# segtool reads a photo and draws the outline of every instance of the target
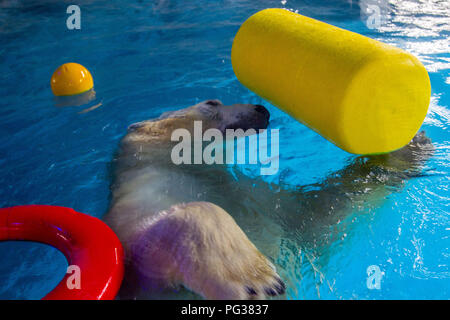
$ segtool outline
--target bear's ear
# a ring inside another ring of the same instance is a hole
[[[216,99],[212,100],[207,100],[203,102],[202,103],[202,104],[206,104],[212,106],[221,106],[224,104],[219,100]]]
[[[165,111],[167,112],[163,112],[158,118],[155,119],[157,120],[164,119],[170,117],[170,115],[174,112],[172,111]]]

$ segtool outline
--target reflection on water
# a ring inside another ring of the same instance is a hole
[[[89,90],[80,94],[73,95],[67,96],[56,96],[54,97],[55,105],[56,107],[60,107],[79,106],[84,105],[90,102],[96,98],[96,94],[93,88]]]
[[[429,72],[436,72],[450,69],[450,57],[447,56],[450,51],[450,1],[442,0],[413,1],[411,0],[386,0],[383,2],[388,3],[383,12],[389,17],[380,26],[377,30],[381,33],[377,38],[402,48],[416,55],[425,65]]]

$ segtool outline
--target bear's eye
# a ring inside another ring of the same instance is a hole
[[[198,112],[199,110],[201,114],[208,119],[213,120],[219,120],[221,117],[219,108],[213,107],[212,109],[210,105],[206,103],[200,106],[199,105]]]

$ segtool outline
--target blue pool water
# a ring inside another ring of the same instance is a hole
[[[241,102],[264,104],[272,113],[270,128],[280,128],[280,169],[277,175],[265,177],[266,181],[293,187],[321,182],[331,173],[343,168],[355,158],[336,147],[249,91],[238,82],[231,68],[230,53],[233,38],[241,23],[256,11],[270,7],[283,7],[406,49],[416,55],[429,70],[432,86],[432,98],[429,112],[423,126],[435,147],[435,154],[426,164],[421,174],[375,203],[365,204],[332,226],[334,241],[312,242],[299,250],[282,247],[278,256],[271,257],[288,283],[287,299],[448,299],[450,295],[450,225],[449,221],[450,125],[450,2],[437,0],[411,1],[382,1],[383,24],[372,30],[366,26],[367,16],[359,10],[370,1],[320,0],[255,1],[251,0],[196,1],[178,0],[138,1],[115,0],[85,1],[80,4],[82,17],[81,30],[67,30],[66,25],[66,9],[73,1],[21,1],[5,0],[0,5],[0,207],[28,204],[63,205],[100,218],[107,211],[110,179],[110,163],[121,137],[130,123],[158,116],[161,112],[184,107],[205,99],[218,98],[226,104]],[[64,275],[67,264],[62,254],[47,245],[18,242],[2,242],[0,246],[0,299],[38,299],[52,289]],[[57,107],[49,86],[50,77],[58,65],[72,61],[80,63],[89,69],[94,77],[96,98],[85,106]],[[380,290],[368,290],[366,268],[376,264],[383,273]],[[236,167],[249,176],[258,175],[258,167]],[[84,113],[80,111],[102,102],[97,109]]]

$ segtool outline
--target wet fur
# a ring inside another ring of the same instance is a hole
[[[171,163],[170,154],[173,144],[170,140],[171,133],[178,128],[189,129],[192,133],[194,120],[202,120],[203,129],[216,128],[223,132],[229,128],[246,128],[263,129],[268,125],[268,112],[260,106],[244,105],[223,106],[220,101],[210,100],[179,111],[163,114],[159,119],[138,123],[131,126],[128,134],[124,137],[116,163],[116,175],[112,190],[112,201],[110,209],[105,219],[118,235],[124,245],[127,257],[128,267],[140,283],[149,291],[156,291],[176,287],[181,285],[209,299],[239,299],[262,298],[284,293],[285,285],[277,274],[273,265],[251,242],[229,214],[218,206],[210,202],[184,198],[186,188],[202,190],[201,182],[194,178],[199,169],[192,165],[175,166]]]

